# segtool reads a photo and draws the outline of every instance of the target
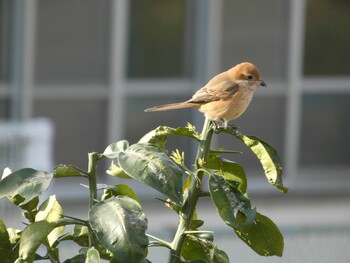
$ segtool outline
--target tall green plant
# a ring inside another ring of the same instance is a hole
[[[162,126],[148,133],[137,143],[131,145],[124,140],[109,145],[103,153],[90,153],[87,171],[72,165],[58,165],[52,173],[27,168],[12,172],[0,181],[0,197],[8,197],[14,205],[22,209],[23,215],[27,220],[24,230],[7,228],[0,217],[0,258],[7,262],[32,262],[43,259],[48,259],[52,262],[60,262],[58,243],[70,240],[82,247],[75,257],[64,261],[65,263],[82,262],[98,262],[103,259],[118,263],[149,262],[146,258],[148,247],[162,246],[169,249],[168,263],[183,262],[207,262],[224,263],[229,261],[227,254],[218,248],[213,241],[213,232],[201,228],[204,222],[197,218],[196,207],[199,198],[210,196],[217,209],[218,214],[233,232],[257,253],[264,256],[283,255],[283,237],[277,227],[270,219],[256,211],[247,194],[247,179],[244,169],[238,163],[225,159],[220,155],[231,151],[222,149],[212,150],[210,146],[214,128],[210,121],[206,120],[201,135],[190,124],[186,127],[173,128]],[[142,210],[141,203],[135,192],[128,186],[124,184],[106,185],[97,183],[98,162],[106,157],[113,161],[107,173],[115,177],[130,178],[140,181],[153,188],[166,197],[163,202],[179,216],[178,228],[172,241],[166,241],[146,233],[148,224],[146,216]],[[63,178],[69,181],[68,177],[82,177],[88,179],[89,197],[88,218],[81,219],[65,216],[64,211],[54,195],[40,203],[39,197],[49,186],[53,179]],[[268,182],[284,193],[288,191],[282,184],[282,170],[279,157],[275,149],[257,137],[245,135],[231,128],[221,128],[217,131],[226,133],[243,142],[260,160]],[[198,142],[198,151],[193,170],[189,168],[184,163],[184,154],[176,151],[169,156],[165,147],[168,136],[184,136]],[[46,247],[46,255],[40,255],[36,252],[40,245]],[[203,189],[203,177],[209,177],[208,189]],[[73,231],[66,233],[66,225],[74,225]]]

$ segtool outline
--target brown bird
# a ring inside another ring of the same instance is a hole
[[[250,103],[256,89],[260,86],[266,86],[266,84],[260,77],[260,73],[254,64],[247,62],[243,62],[226,71],[219,74],[214,77],[203,87],[196,92],[192,97],[192,98],[184,102],[162,105],[146,109],[145,112],[149,112],[170,110],[188,108],[188,107],[197,109],[205,115],[205,117],[215,122],[222,121],[226,128],[228,122],[237,118],[243,114]]]

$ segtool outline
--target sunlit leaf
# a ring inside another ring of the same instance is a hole
[[[20,236],[21,230],[12,228],[8,228],[7,231],[9,235],[9,240],[12,246],[16,245],[20,239]]]
[[[111,175],[115,177],[124,178],[128,178],[126,179],[132,178],[124,172],[124,170],[114,163],[112,162],[111,166],[110,167],[106,172],[106,173]]]
[[[247,187],[247,178],[244,170],[240,164],[224,159],[219,156],[215,155],[211,155],[205,163],[205,167],[209,169],[215,170],[215,174],[222,176],[229,184],[243,193],[246,193]]]
[[[29,168],[26,168],[19,170],[12,173],[0,181],[0,197],[8,196],[14,198],[18,201],[14,204],[19,205],[26,203],[35,197],[39,195],[49,187],[53,174],[43,171],[39,171]]]
[[[101,200],[104,200],[109,198],[113,196],[125,195],[135,200],[139,203],[140,203],[140,200],[132,188],[127,185],[123,184],[118,184],[116,185],[111,186],[109,185],[104,185],[103,190],[104,188],[104,192],[102,198],[101,196]]]
[[[100,256],[98,250],[97,251],[94,247],[90,247],[87,252],[85,263],[99,263],[100,261]]]
[[[203,260],[203,262],[214,263],[229,263],[229,259],[225,252],[217,248],[212,241],[207,239],[196,236],[188,235],[185,241],[182,253],[182,255],[187,261],[196,262],[190,260]]]
[[[80,245],[80,246],[87,247],[88,245],[89,235],[89,231],[87,226],[83,226],[83,225],[76,224],[74,227],[73,234],[73,241]]]
[[[19,259],[15,262],[31,262],[34,260],[36,251],[46,238],[52,230],[56,227],[56,223],[51,223],[45,220],[41,221],[35,222],[26,227],[21,234],[19,246]]]
[[[145,258],[147,253],[148,239],[145,233],[147,226],[147,220],[138,202],[126,196],[117,196],[98,203],[89,211],[89,221],[90,225],[100,242],[112,253],[119,263],[133,263],[140,262]]]
[[[86,177],[87,175],[78,169],[70,165],[65,165],[61,164],[61,165],[56,166],[53,173],[55,178],[66,177]]]
[[[278,256],[282,256],[283,253],[284,243],[283,237],[277,226],[272,222],[272,220],[264,216],[257,212],[255,220],[253,224],[249,226],[245,226],[239,229],[234,230],[238,237],[240,238],[250,247],[257,253],[264,256],[271,256],[275,255]]]
[[[250,201],[248,197],[244,195],[237,189],[228,184],[223,177],[212,174],[209,179],[209,188],[211,197],[215,205],[220,216],[225,223],[231,227],[239,228],[245,225],[249,225],[253,223],[255,218],[256,213],[256,209],[252,207]],[[247,217],[245,221],[238,221],[237,218],[239,214],[243,214]]]
[[[6,167],[3,171],[3,173],[0,179],[1,180],[8,176],[8,175],[12,173],[11,169],[8,167]]]
[[[199,136],[191,127],[187,126],[188,127],[183,127],[173,128],[165,126],[161,126],[151,131],[142,137],[139,141],[139,143],[149,143],[154,144],[162,148],[164,147],[168,136],[184,136],[199,140]]]
[[[106,157],[112,159],[116,158],[118,156],[119,152],[124,151],[129,147],[129,144],[127,140],[123,140],[116,142],[109,145],[105,150],[103,154]]]
[[[131,146],[124,151],[126,152],[120,152],[118,156],[119,166],[130,176],[146,184],[167,196],[174,201],[180,203],[182,200],[182,175],[184,174],[184,170],[179,166],[159,148],[157,146],[149,144],[138,143]]]
[[[277,151],[270,145],[266,142],[254,136],[248,136],[241,133],[228,128],[223,131],[235,136],[251,149],[253,153],[257,156],[264,170],[267,179],[269,183],[284,193],[288,192],[288,188],[284,187],[282,181],[282,167],[280,158]]]
[[[55,222],[62,218],[63,216],[63,211],[60,205],[57,201],[55,195],[51,195],[44,203],[42,203],[38,210],[38,213],[36,214],[35,221],[38,221],[45,220],[49,222]],[[50,248],[52,246],[59,236],[63,233],[64,229],[64,225],[56,228],[47,236],[47,238]]]

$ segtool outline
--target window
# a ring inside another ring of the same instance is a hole
[[[11,14],[13,10],[13,5],[12,1],[6,0],[0,0],[0,120],[9,119],[11,114],[10,111],[11,107],[10,100],[10,69],[11,47],[11,26],[12,28]]]
[[[349,50],[350,44],[350,32],[348,28],[350,24],[350,1],[344,0],[308,0],[307,2],[306,25],[304,67],[304,74],[307,76],[338,75],[350,75],[350,54]]]
[[[152,0],[147,1],[131,0],[130,7],[128,45],[128,62],[127,74],[129,78],[158,78],[181,77],[189,77],[192,73],[193,54],[192,50],[193,22],[193,10],[191,1],[181,0],[174,1]]]

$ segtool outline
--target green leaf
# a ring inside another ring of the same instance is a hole
[[[54,178],[69,177],[87,177],[87,174],[82,172],[82,171],[71,165],[65,165],[61,164],[61,165],[56,166],[53,173],[54,174]]]
[[[206,239],[198,237],[199,236],[187,235],[182,252],[182,256],[187,260],[202,260],[209,263],[229,263],[229,259],[225,252],[217,248],[211,240]]]
[[[7,231],[9,235],[9,240],[12,246],[15,246],[18,242],[20,240],[20,236],[21,230],[12,228],[8,228]]]
[[[167,139],[167,136],[184,136],[199,140],[199,134],[194,130],[193,126],[186,126],[188,127],[183,127],[173,128],[165,126],[161,126],[149,132],[145,135],[139,140],[139,143],[147,143],[154,144],[162,148],[164,147]]]
[[[104,192],[103,197],[102,195],[101,200],[104,200],[109,198],[113,196],[125,195],[135,200],[139,203],[141,203],[140,200],[132,188],[127,185],[123,184],[118,184],[113,186],[105,185],[103,186]]]
[[[88,246],[89,238],[89,231],[87,226],[84,226],[76,224],[74,227],[73,234],[73,241],[80,245],[81,246],[86,247]]]
[[[145,258],[147,253],[148,239],[145,233],[147,226],[147,220],[138,202],[126,196],[117,196],[100,202],[90,209],[89,214],[89,221],[90,225],[100,242],[112,253],[119,263],[132,263],[140,262]]]
[[[25,168],[12,173],[0,181],[0,198],[6,196],[15,198],[17,200],[16,205],[20,205],[24,204],[28,202],[35,197],[39,195],[49,187],[53,174],[43,171],[39,171],[29,168]]]
[[[206,168],[210,169],[215,170],[215,174],[222,176],[229,184],[243,193],[246,193],[247,187],[247,178],[244,170],[240,164],[227,160],[216,155],[211,155],[208,159],[204,165]]]
[[[239,190],[231,186],[223,177],[212,174],[209,179],[209,189],[211,197],[215,205],[220,216],[225,223],[231,227],[237,228],[241,228],[243,226],[252,224],[254,221],[256,213],[256,209],[252,207],[249,198],[241,193]],[[246,220],[242,221],[238,221],[237,218],[240,214],[244,214],[246,216]]]
[[[85,263],[99,263],[100,261],[100,256],[98,250],[97,251],[94,247],[90,247],[87,252]]]
[[[193,229],[198,229],[200,227],[204,224],[204,221],[202,220],[197,219],[193,219],[191,222],[190,229],[195,230]]]
[[[25,210],[29,212],[31,212],[36,209],[39,202],[39,197],[37,196],[35,197],[26,203],[22,205],[19,206],[20,208]]]
[[[125,151],[129,146],[129,144],[127,140],[122,140],[111,144],[107,147],[102,155],[108,158],[112,159],[117,158],[117,157],[121,151],[122,152]]]
[[[117,165],[112,162],[111,166],[110,167],[106,172],[111,175],[115,177],[122,178],[130,179],[131,177],[124,172],[124,170]]]
[[[119,165],[128,175],[146,184],[167,196],[174,201],[178,203],[182,202],[182,175],[186,172],[179,166],[159,148],[157,146],[149,144],[138,143],[131,146],[124,152],[120,152],[118,157]]]
[[[278,189],[284,193],[287,193],[288,188],[284,187],[282,181],[282,167],[280,158],[277,151],[270,145],[257,137],[244,135],[239,132],[233,132],[232,129],[225,129],[225,132],[235,136],[251,149],[253,153],[257,156],[264,170],[266,177],[271,185],[275,186]]]
[[[246,226],[242,228],[234,230],[238,237],[241,239],[258,254],[264,256],[282,256],[284,247],[284,242],[283,237],[277,226],[273,222],[272,220],[267,217],[257,213],[256,218],[254,222],[251,226]]]
[[[1,217],[0,218],[0,248],[5,249],[11,250],[12,248],[10,241],[9,233],[8,232],[6,226],[3,221]]]
[[[45,220],[49,222],[55,222],[62,218],[63,218],[63,211],[60,205],[57,201],[55,195],[51,195],[44,203],[42,203],[38,210],[38,213],[36,214],[35,221],[38,221]],[[56,228],[46,237],[48,241],[50,248],[58,238],[63,232],[64,230],[64,226],[61,226]]]
[[[266,176],[270,184],[274,186],[284,193],[287,193],[288,188],[284,187],[282,181],[282,167],[280,158],[277,151],[270,145],[262,140],[254,136],[246,136],[242,135],[238,137],[254,152],[260,161],[264,170]]]
[[[0,254],[1,262],[4,263],[13,263],[18,257],[18,253],[15,251],[10,250],[6,249],[0,247]]]
[[[21,234],[19,246],[19,257],[16,262],[32,262],[35,257],[35,252],[44,241],[51,231],[56,227],[56,223],[51,223],[45,220],[41,221],[35,222],[26,227]]]
[[[64,263],[85,263],[86,257],[87,256],[83,255],[79,254],[81,255],[77,255],[70,259],[65,260]]]

